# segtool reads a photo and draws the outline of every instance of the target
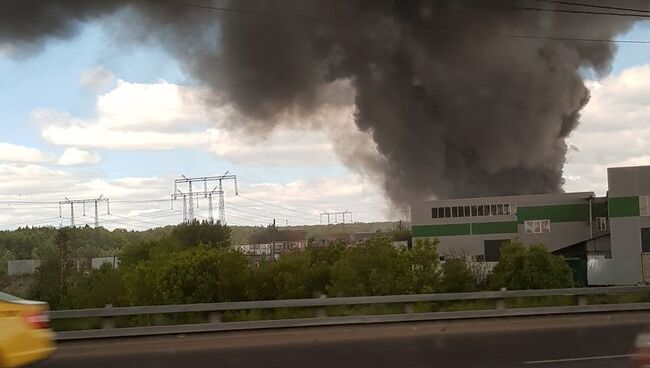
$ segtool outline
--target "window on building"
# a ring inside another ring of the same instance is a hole
[[[495,205],[491,205],[490,207],[490,211],[491,215],[497,215],[497,206]]]
[[[484,205],[484,214],[485,216],[489,216],[491,215],[490,206],[488,205]]]
[[[490,262],[496,262],[499,260],[500,252],[501,247],[505,245],[510,243],[510,239],[499,239],[495,240],[484,240],[484,260]]]
[[[469,217],[470,215],[471,217],[471,207],[469,206],[465,206],[464,208],[465,216]]]
[[[459,208],[458,206],[458,211],[459,217],[465,217],[464,208],[465,207],[461,206]]]
[[[433,219],[438,218],[438,210],[437,208],[433,208],[431,209],[432,217]]]
[[[504,215],[503,209],[503,205],[502,204],[498,204],[500,205],[497,205],[497,214],[500,215]]]
[[[643,196],[639,196],[639,200],[640,214],[642,216],[650,216],[650,195],[641,195]]]
[[[444,209],[444,213],[446,218],[450,218],[451,216],[451,208],[449,207],[445,207]]]
[[[505,204],[503,205],[504,207],[504,215],[510,215],[511,213],[511,208],[510,204]]]
[[[605,217],[597,217],[596,219],[597,227],[598,231],[606,231],[607,229],[607,218]]]
[[[452,206],[452,217],[458,217],[458,207],[454,206],[453,208]]]
[[[541,227],[541,232],[544,233],[549,233],[551,230],[550,220],[546,219],[547,220],[542,220],[540,221]]]
[[[438,207],[438,218],[442,218],[446,217],[444,215],[444,208],[440,207],[439,209]]]
[[[477,206],[472,206],[471,209],[471,215],[474,216],[478,216],[477,211]]]
[[[546,219],[542,220],[529,220],[524,222],[524,229],[526,234],[534,234],[547,233],[551,232],[551,225],[550,220]]]
[[[650,252],[650,228],[641,228],[641,239],[642,253],[646,253]]]
[[[484,216],[484,209],[482,205],[478,206],[478,216]]]

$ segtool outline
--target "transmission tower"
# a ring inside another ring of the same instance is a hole
[[[225,222],[225,207],[223,181],[234,180],[235,195],[238,195],[238,188],[236,175],[230,174],[227,171],[224,175],[218,176],[197,177],[189,178],[182,175],[182,178],[174,180],[174,191],[172,195],[172,200],[176,200],[182,197],[183,203],[183,221],[188,222],[194,220],[194,198],[204,197],[208,199],[208,204],[209,220],[214,222],[213,209],[213,195],[218,195],[219,216],[219,220],[223,225]],[[203,184],[203,190],[199,191],[193,190],[193,183]],[[187,184],[187,191],[183,191],[179,189],[179,185]],[[217,184],[211,189],[209,189],[215,182]]]
[[[323,223],[323,217],[325,216],[327,219],[327,224],[334,223],[338,223],[338,216],[342,216],[342,223],[345,224],[346,222],[346,216],[349,216],[349,221],[352,222],[352,213],[353,212],[345,210],[347,211],[341,211],[329,212],[325,211],[320,214],[320,223]],[[333,222],[330,222],[331,216],[333,216],[334,220]]]
[[[101,195],[100,197],[91,199],[85,199],[71,200],[66,197],[64,201],[59,201],[59,218],[62,218],[62,206],[70,204],[70,226],[73,227],[75,226],[75,219],[74,208],[75,204],[82,204],[82,214],[85,218],[86,214],[86,203],[94,204],[94,224],[95,228],[99,228],[99,204],[106,201],[107,210],[107,214],[110,215],[110,203],[109,198],[104,197]]]

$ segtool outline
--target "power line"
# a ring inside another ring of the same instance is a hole
[[[168,202],[171,200],[168,198],[164,198],[166,199],[161,199],[141,200],[116,200],[110,201],[113,203],[149,203],[164,202]]]
[[[616,16],[642,18],[650,18],[650,14],[638,14],[607,12],[602,12],[572,9],[556,9],[525,6],[520,7],[494,4],[478,4],[463,2],[459,2],[458,5],[468,7],[479,7],[509,10],[552,12],[559,13],[608,16]],[[650,41],[640,40],[621,40],[562,36],[547,36],[524,34],[509,34],[495,33],[491,36],[502,38],[524,39],[533,40],[566,41],[598,43],[643,44],[650,44]],[[249,16],[265,17],[303,21],[317,21],[318,17],[308,17],[244,10],[187,3],[177,3],[173,5],[202,9],[205,10]],[[402,27],[416,31],[424,32],[447,33],[469,33],[461,29],[436,29],[420,27],[415,27],[407,25],[402,25]],[[646,11],[640,9],[620,8],[629,11],[636,11],[645,13]],[[574,6],[587,4],[572,3]]]
[[[559,5],[577,6],[600,9],[616,10],[633,12],[644,13],[650,13],[650,10],[621,7],[602,5],[589,4],[585,3],[575,2],[556,0],[528,0],[530,1],[534,1],[543,3],[547,3]]]
[[[248,196],[240,195],[240,197],[256,202],[270,206],[278,207],[290,211],[304,215],[312,216],[317,217],[317,215],[303,211],[298,210],[283,206],[283,205],[267,202],[249,197]]]
[[[206,10],[213,12],[217,12],[259,17],[272,18],[304,22],[305,21],[315,21],[319,19],[316,17],[311,17],[292,15],[273,13],[251,10],[237,9],[189,3],[172,3],[168,1],[160,1],[169,5],[173,5]],[[151,0],[148,1],[159,3],[159,1]]]
[[[137,218],[127,216],[123,216],[112,213],[111,216],[117,217],[123,219],[139,222],[145,224],[157,226],[161,227],[162,226],[166,226],[159,223],[156,223],[149,221],[144,220]]]
[[[468,7],[476,7],[508,10],[521,11],[519,10],[528,11],[558,13],[586,15],[612,16],[638,18],[650,18],[650,15],[642,14],[622,13],[607,11],[596,11],[571,9],[546,8],[527,6],[515,6],[495,4],[483,4],[463,2],[458,2],[458,5]]]
[[[61,218],[57,217],[52,217],[50,218],[45,218],[45,219],[29,221],[30,222],[22,221],[17,223],[9,224],[3,224],[0,226],[7,227],[20,226],[24,225],[27,226],[37,224],[50,222],[57,221]]]

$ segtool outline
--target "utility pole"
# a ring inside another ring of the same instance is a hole
[[[66,196],[64,201],[59,201],[59,217],[62,218],[62,206],[70,204],[70,226],[75,228],[75,219],[74,208],[75,204],[81,204],[83,207],[83,216],[85,217],[86,213],[85,208],[86,203],[90,203],[94,204],[94,227],[97,228],[100,226],[99,219],[99,203],[106,202],[107,208],[107,214],[110,215],[110,202],[108,198],[101,196],[97,198],[87,199],[70,200]]]
[[[326,216],[328,226],[331,222],[330,221],[330,216],[333,216],[334,218],[333,224],[338,223],[338,216],[342,214],[342,223],[345,224],[346,222],[346,216],[350,215],[349,216],[349,221],[352,222],[352,213],[353,212],[345,210],[347,211],[339,211],[331,212],[325,211],[320,214],[320,222],[322,225],[323,221],[323,216]]]
[[[271,256],[271,258],[274,262],[275,260],[275,245],[276,221],[277,220],[273,219],[272,230],[271,229],[272,233]]]
[[[172,196],[172,210],[173,208],[173,201],[179,198],[183,198],[183,221],[188,222],[194,220],[195,216],[194,211],[194,198],[198,198],[202,196],[208,199],[209,220],[214,222],[213,205],[213,195],[216,194],[219,196],[219,220],[223,225],[225,222],[225,203],[224,196],[223,181],[230,180],[234,181],[235,195],[238,195],[238,188],[236,175],[230,174],[227,171],[224,175],[218,176],[195,177],[189,178],[183,175],[182,178],[174,180],[174,190]],[[192,185],[194,183],[203,183],[203,191],[194,191]],[[179,186],[187,183],[187,191],[182,191]],[[217,183],[212,189],[208,188],[208,183]],[[187,202],[189,199],[189,206]]]

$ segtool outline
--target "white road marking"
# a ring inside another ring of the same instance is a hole
[[[615,359],[628,358],[634,356],[634,354],[624,354],[620,355],[595,356],[587,357],[569,358],[548,360],[528,361],[522,363],[532,365],[535,364],[540,364],[557,363],[568,362],[585,361],[596,360]]]

